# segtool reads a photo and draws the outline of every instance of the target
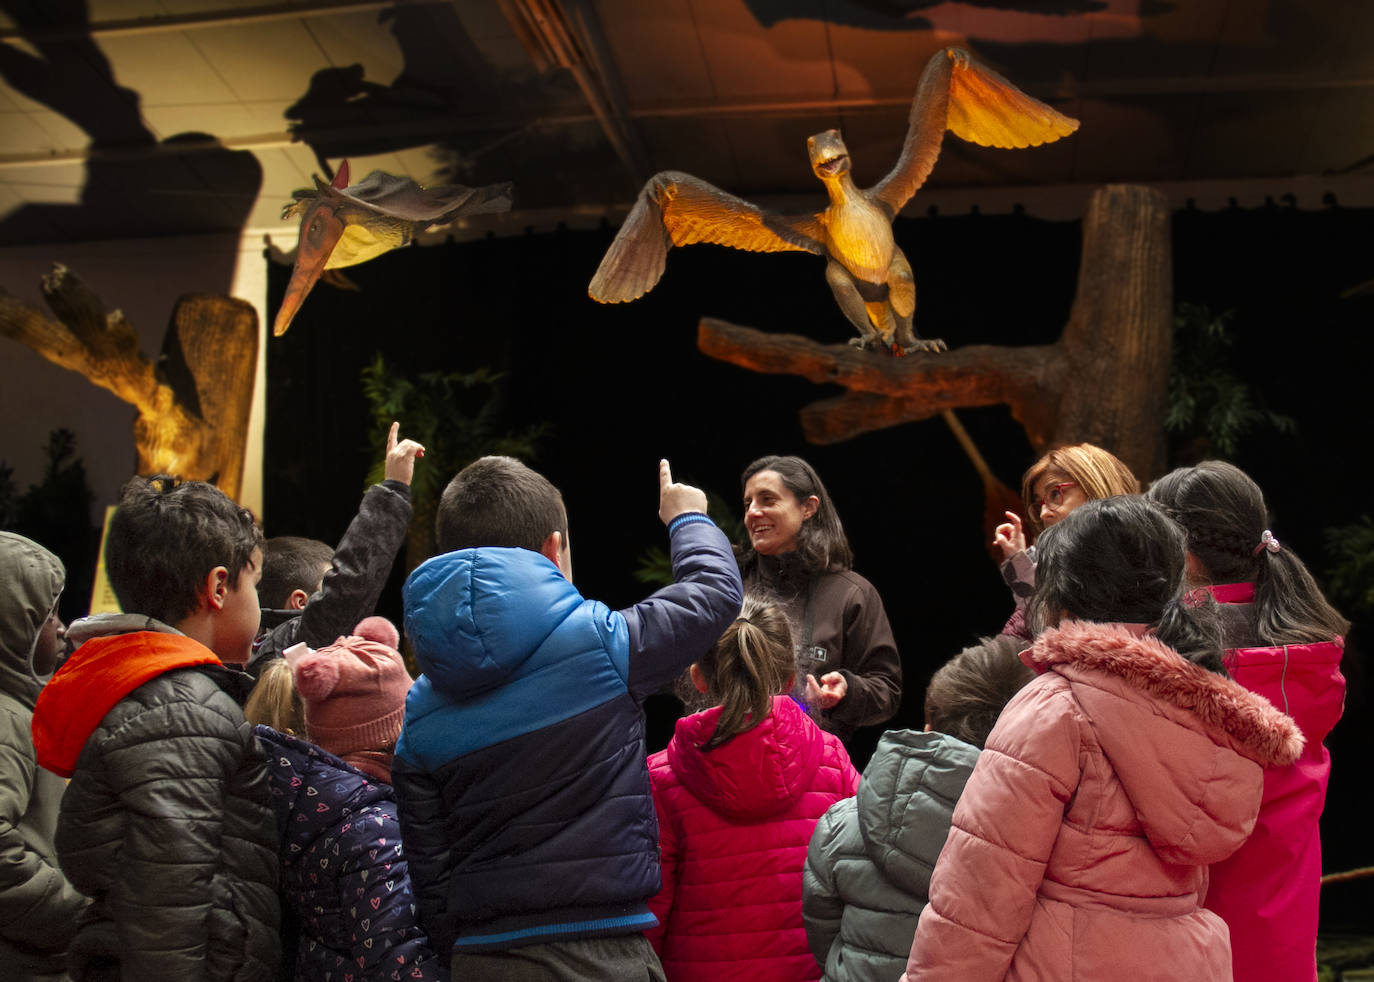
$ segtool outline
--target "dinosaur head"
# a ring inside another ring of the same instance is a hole
[[[823,181],[835,180],[849,173],[851,166],[847,148],[839,131],[834,128],[808,138],[808,151],[813,171],[817,177]]]
[[[325,268],[330,256],[343,233],[346,222],[340,213],[344,198],[332,187],[316,179],[316,193],[302,214],[297,255],[291,278],[274,322],[273,332],[275,337],[284,334],[309,293]]]

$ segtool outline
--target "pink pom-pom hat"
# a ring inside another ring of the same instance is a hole
[[[413,682],[397,649],[400,634],[388,619],[375,616],[360,621],[353,635],[341,637],[332,644],[299,656],[292,666],[293,682],[303,704],[307,740],[353,763],[349,756],[393,749],[400,732],[406,695]]]

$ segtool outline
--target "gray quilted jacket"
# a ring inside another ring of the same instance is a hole
[[[945,734],[895,729],[884,734],[863,775],[857,796],[834,804],[820,820],[811,839],[804,875],[803,911],[810,949],[824,969],[823,982],[892,982],[903,973],[920,914],[926,903],[931,872],[947,837],[954,806],[977,761],[978,749]]]
[[[64,782],[56,775],[37,766],[30,729],[34,702],[45,681],[34,674],[32,656],[39,633],[63,587],[65,576],[60,560],[41,546],[13,533],[0,532],[0,667],[0,977],[17,982],[64,979],[65,954],[86,901],[59,870],[53,840]]]

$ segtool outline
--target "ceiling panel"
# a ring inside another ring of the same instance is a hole
[[[159,32],[147,34],[122,35],[99,37],[98,44],[108,60],[117,83],[139,94],[142,105],[207,105],[233,102],[237,97],[222,75],[209,64],[186,34],[178,32]]]
[[[380,25],[377,11],[313,18],[305,23],[332,66],[362,65],[366,79],[384,84],[389,83],[405,69],[405,61],[400,47],[391,31]]]
[[[269,25],[227,26],[191,32],[192,42],[230,87],[236,97],[245,101],[275,99],[289,104],[307,92],[313,72],[330,65],[305,20],[275,21]]]
[[[1300,173],[1318,174],[1327,173],[1374,173],[1374,88],[1334,89],[1325,92],[1313,111],[1305,151],[1298,156],[1295,169]]]
[[[1248,93],[1222,93],[1200,97],[1199,119],[1189,147],[1186,179],[1204,179],[1292,174],[1307,148],[1314,124],[1311,92],[1257,94]]]
[[[819,19],[821,0],[797,0],[792,9],[814,12],[811,17],[796,17],[763,29],[743,0],[692,0],[692,11],[716,97],[727,102],[769,96],[809,97],[834,95],[834,83],[825,23]]]
[[[1197,124],[1199,97],[1190,94],[1181,96],[1140,96],[1107,100],[1081,100],[1076,108],[1081,124],[1080,131],[1068,139],[1074,142],[1073,171],[1069,179],[1076,183],[1179,180],[1184,176],[1191,133]]]
[[[713,98],[716,94],[699,39],[690,0],[662,0],[648,4],[638,0],[602,0],[597,6],[603,31],[632,106],[649,105],[687,100],[705,100]]]

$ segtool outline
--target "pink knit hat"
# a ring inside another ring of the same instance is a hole
[[[401,730],[405,699],[412,682],[400,653],[396,649],[400,636],[395,626],[384,617],[372,616],[359,623],[351,636],[340,637],[332,644],[296,658],[292,667],[293,682],[303,704],[307,740],[351,762],[350,757],[393,748]]]

